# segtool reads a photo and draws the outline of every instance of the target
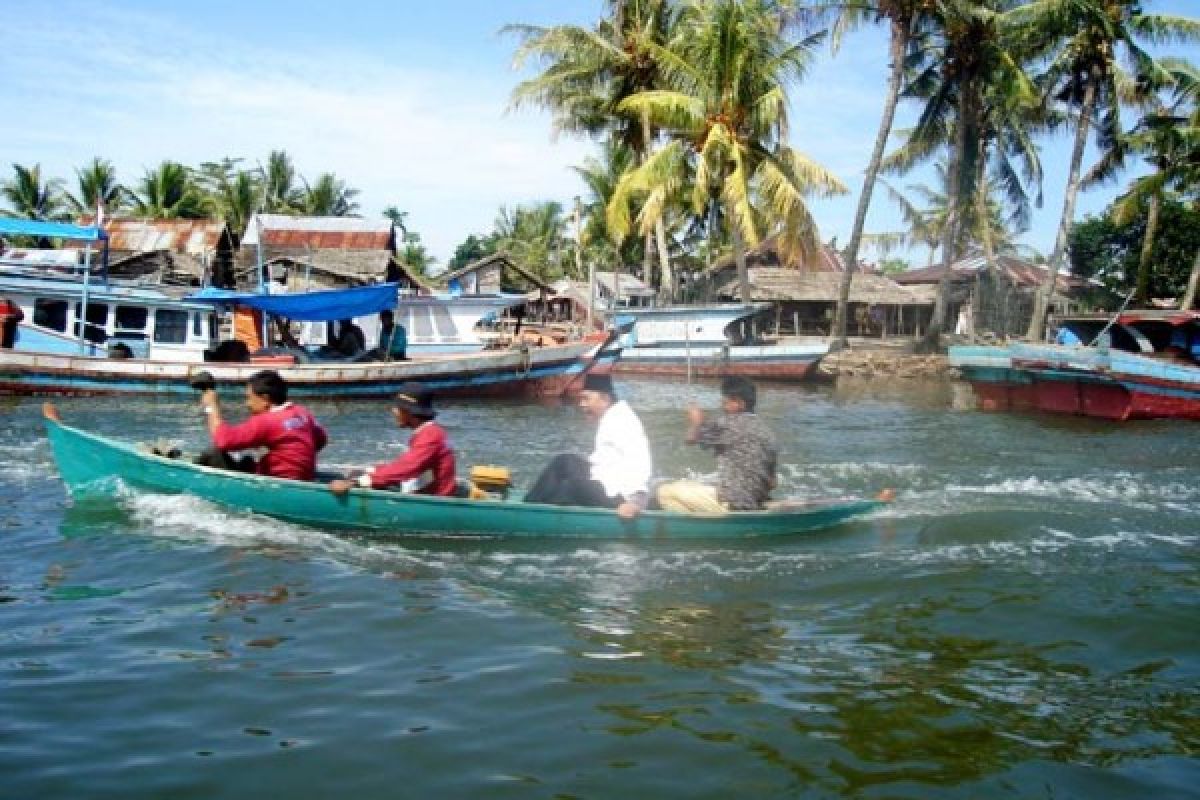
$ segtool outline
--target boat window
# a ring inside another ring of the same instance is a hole
[[[86,340],[96,343],[104,343],[108,337],[107,328],[109,308],[107,304],[101,303],[89,303],[86,309],[86,317],[83,336]],[[75,303],[75,320],[74,331],[75,336],[80,336],[80,319],[83,313],[83,303]]]
[[[62,332],[66,331],[68,305],[66,301],[45,299],[35,299],[33,321],[35,325],[52,330]]]
[[[148,317],[148,309],[140,306],[122,306],[118,305],[115,310],[115,326],[118,331],[144,331]]]
[[[205,315],[202,313],[196,313],[192,315],[192,338],[204,338],[204,323]]]
[[[188,312],[166,309],[158,309],[155,313],[154,341],[161,343],[186,343],[188,323]]]

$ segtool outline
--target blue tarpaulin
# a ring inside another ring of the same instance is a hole
[[[6,218],[0,217],[0,235],[22,235],[39,237],[91,241],[95,241],[108,238],[106,232],[101,228],[90,226],[79,226],[70,224],[13,218]]]
[[[374,314],[397,305],[398,283],[386,283],[340,290],[315,291],[293,294],[269,294],[243,293],[209,287],[186,298],[191,301],[205,302],[217,305],[236,305],[248,307],[292,320],[303,321],[320,321],[339,320]]]

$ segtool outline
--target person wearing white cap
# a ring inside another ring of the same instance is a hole
[[[622,518],[632,519],[646,507],[652,467],[649,445],[642,423],[628,403],[618,399],[610,376],[589,374],[585,378],[579,404],[587,417],[597,425],[594,449],[588,457],[571,454],[558,455],[549,463],[525,497],[527,502],[594,507],[614,508]]]

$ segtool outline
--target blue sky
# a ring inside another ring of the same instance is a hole
[[[568,203],[584,189],[570,168],[592,151],[591,142],[553,137],[547,114],[507,109],[510,90],[525,75],[511,67],[515,39],[498,34],[505,23],[590,23],[600,14],[600,0],[465,0],[436,4],[384,2],[239,2],[210,0],[200,4],[137,2],[28,4],[0,47],[0,163],[7,178],[10,163],[41,164],[45,172],[74,184],[74,170],[97,155],[112,160],[127,184],[167,157],[190,165],[231,155],[252,166],[274,149],[286,149],[305,178],[330,170],[359,190],[363,215],[374,216],[391,204],[408,211],[410,222],[442,262],[469,233],[489,231],[499,206],[553,199]],[[792,144],[831,170],[852,189],[848,197],[811,202],[823,238],[847,242],[856,199],[877,126],[886,76],[886,42],[882,30],[852,34],[836,57],[822,52],[805,82],[791,90]],[[1070,142],[1064,134],[1044,142],[1045,204],[1022,241],[1048,254],[1061,211]],[[878,192],[866,228],[875,232],[900,229],[895,208]],[[1092,190],[1081,196],[1076,217],[1102,209],[1120,189],[1119,185]],[[1196,15],[1194,0],[1146,0],[1148,11]],[[926,182],[929,177],[917,174],[892,180],[897,185]],[[1170,51],[1200,61],[1195,46]],[[912,122],[912,111],[902,106],[898,126]],[[915,250],[907,256],[919,265],[927,255]]]

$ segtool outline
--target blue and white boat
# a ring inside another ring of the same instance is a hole
[[[769,310],[770,305],[758,303],[640,308],[621,308],[620,314],[633,320],[633,327],[619,339],[622,349],[614,371],[621,373],[715,377],[734,375],[767,380],[801,380],[808,376],[828,351],[829,345],[824,342],[769,343],[756,341],[751,322],[753,317]]]
[[[0,348],[0,394],[190,393],[189,377],[202,366],[214,376],[218,389],[240,393],[248,376],[267,366],[278,369],[298,396],[388,396],[406,381],[423,381],[442,393],[504,395],[558,395],[575,387],[600,351],[602,342],[586,341],[543,347],[523,347],[390,362],[342,362],[298,363],[277,355],[247,362],[208,362],[218,338],[218,309],[240,304],[296,320],[323,321],[372,316],[397,306],[397,285],[390,284],[290,295],[242,294],[208,290],[186,297],[171,296],[158,288],[115,284],[104,273],[104,229],[17,219],[0,219],[0,235],[54,238],[85,243],[82,262],[74,266],[57,262],[50,272],[33,273],[26,264],[0,270],[0,295],[21,311],[12,346]]]

